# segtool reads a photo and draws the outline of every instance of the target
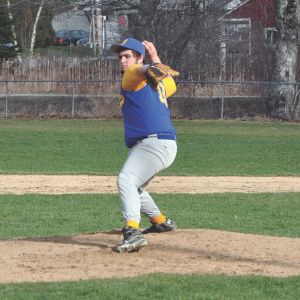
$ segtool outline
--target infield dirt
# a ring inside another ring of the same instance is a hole
[[[123,240],[121,229],[109,232],[100,232],[86,235],[4,240],[0,240],[0,282],[5,283],[9,282],[82,280],[92,278],[106,278],[135,276],[157,272],[164,273],[198,274],[211,273],[218,274],[225,273],[231,275],[248,275],[253,274],[280,277],[300,275],[300,238],[275,237],[236,233],[213,230],[179,230],[169,233],[144,235],[148,241],[148,246],[137,252],[118,254],[115,250],[115,246]],[[244,192],[248,193],[259,192],[300,192],[300,177],[162,177],[158,176],[150,183],[148,191],[159,193],[203,193]],[[116,177],[92,176],[84,176],[12,175],[0,175],[0,194],[9,194],[40,193],[44,194],[85,193],[117,193]]]

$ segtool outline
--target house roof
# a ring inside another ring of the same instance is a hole
[[[224,10],[225,14],[221,17],[221,19],[230,14],[234,11],[236,10],[251,0],[232,0],[230,1],[226,0],[227,4],[225,5],[224,6]]]
[[[228,2],[224,7],[224,9],[230,13],[246,3],[250,1],[248,0],[232,0]]]
[[[264,28],[272,28],[276,26],[275,0],[233,0],[228,2],[224,7],[224,15],[218,20],[222,21],[234,19],[251,19],[255,23],[259,22]]]

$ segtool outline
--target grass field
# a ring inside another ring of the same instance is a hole
[[[294,123],[262,123],[218,121],[177,121],[173,123],[178,133],[178,154],[175,161],[171,167],[164,171],[160,175],[209,176],[224,176],[228,175],[247,176],[300,176],[300,124]],[[1,148],[0,174],[75,174],[117,175],[125,160],[128,151],[123,140],[123,120],[55,120],[33,119],[1,119],[0,124]]]
[[[121,120],[53,120],[28,119],[0,119],[0,174],[80,174],[117,175],[126,157],[127,151],[123,141],[123,129]],[[258,123],[218,121],[175,121],[174,125],[178,133],[178,155],[173,165],[161,175],[175,175],[221,176],[226,175],[249,176],[300,176],[300,125],[295,123]],[[300,277],[280,278],[271,278],[260,276],[194,275],[152,274],[147,276],[121,279],[89,280],[77,282],[0,284],[0,299],[298,299],[300,295]],[[172,215],[181,228],[204,228],[258,234],[291,237],[300,237],[299,193],[265,194],[225,194],[189,195],[185,194],[171,195],[155,195],[155,199],[163,211]],[[0,195],[0,239],[24,236],[30,237],[79,234],[89,232],[115,229],[123,227],[118,195]]]
[[[292,300],[299,299],[300,282],[299,277],[283,278],[272,278],[257,276],[236,276],[232,277],[225,275],[189,275],[153,274],[148,276],[129,278],[115,279],[92,280],[77,282],[39,283],[5,284],[0,286],[1,299],[5,300],[58,299],[79,299],[100,300],[98,299],[112,300],[119,299],[124,300],[131,299],[135,300],[144,299],[165,299],[192,300],[239,299],[248,300],[259,299],[268,300],[281,299]]]
[[[300,224],[299,193],[257,194],[223,193],[225,194],[198,194],[194,195],[182,194],[152,194],[160,209],[168,216],[172,216],[180,229],[212,229],[264,235],[300,238]],[[35,237],[70,235],[86,232],[108,231],[123,227],[123,220],[120,211],[120,202],[118,194],[37,195],[27,194],[23,195],[0,195],[0,238]],[[147,228],[149,221],[144,216],[141,222],[141,228]]]
[[[44,48],[40,48],[34,49],[34,56],[38,55],[42,57],[45,57],[50,56],[48,57],[57,56],[68,57],[72,56],[77,57],[82,57],[93,56],[93,49],[89,47],[67,46],[49,46],[51,47]],[[23,52],[23,56],[26,57],[29,55],[29,51]]]

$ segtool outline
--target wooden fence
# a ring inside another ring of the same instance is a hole
[[[121,78],[118,59],[114,58],[109,58],[106,60],[102,58],[99,59],[95,58],[71,58],[54,57],[50,58],[37,58],[30,61],[28,60],[24,60],[4,61],[0,70],[0,80],[59,80],[86,79],[90,80],[95,79],[117,79]]]

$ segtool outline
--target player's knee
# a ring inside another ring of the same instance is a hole
[[[117,184],[119,189],[123,187],[127,187],[132,184],[132,182],[129,176],[123,172],[120,172],[120,173],[117,179]]]

